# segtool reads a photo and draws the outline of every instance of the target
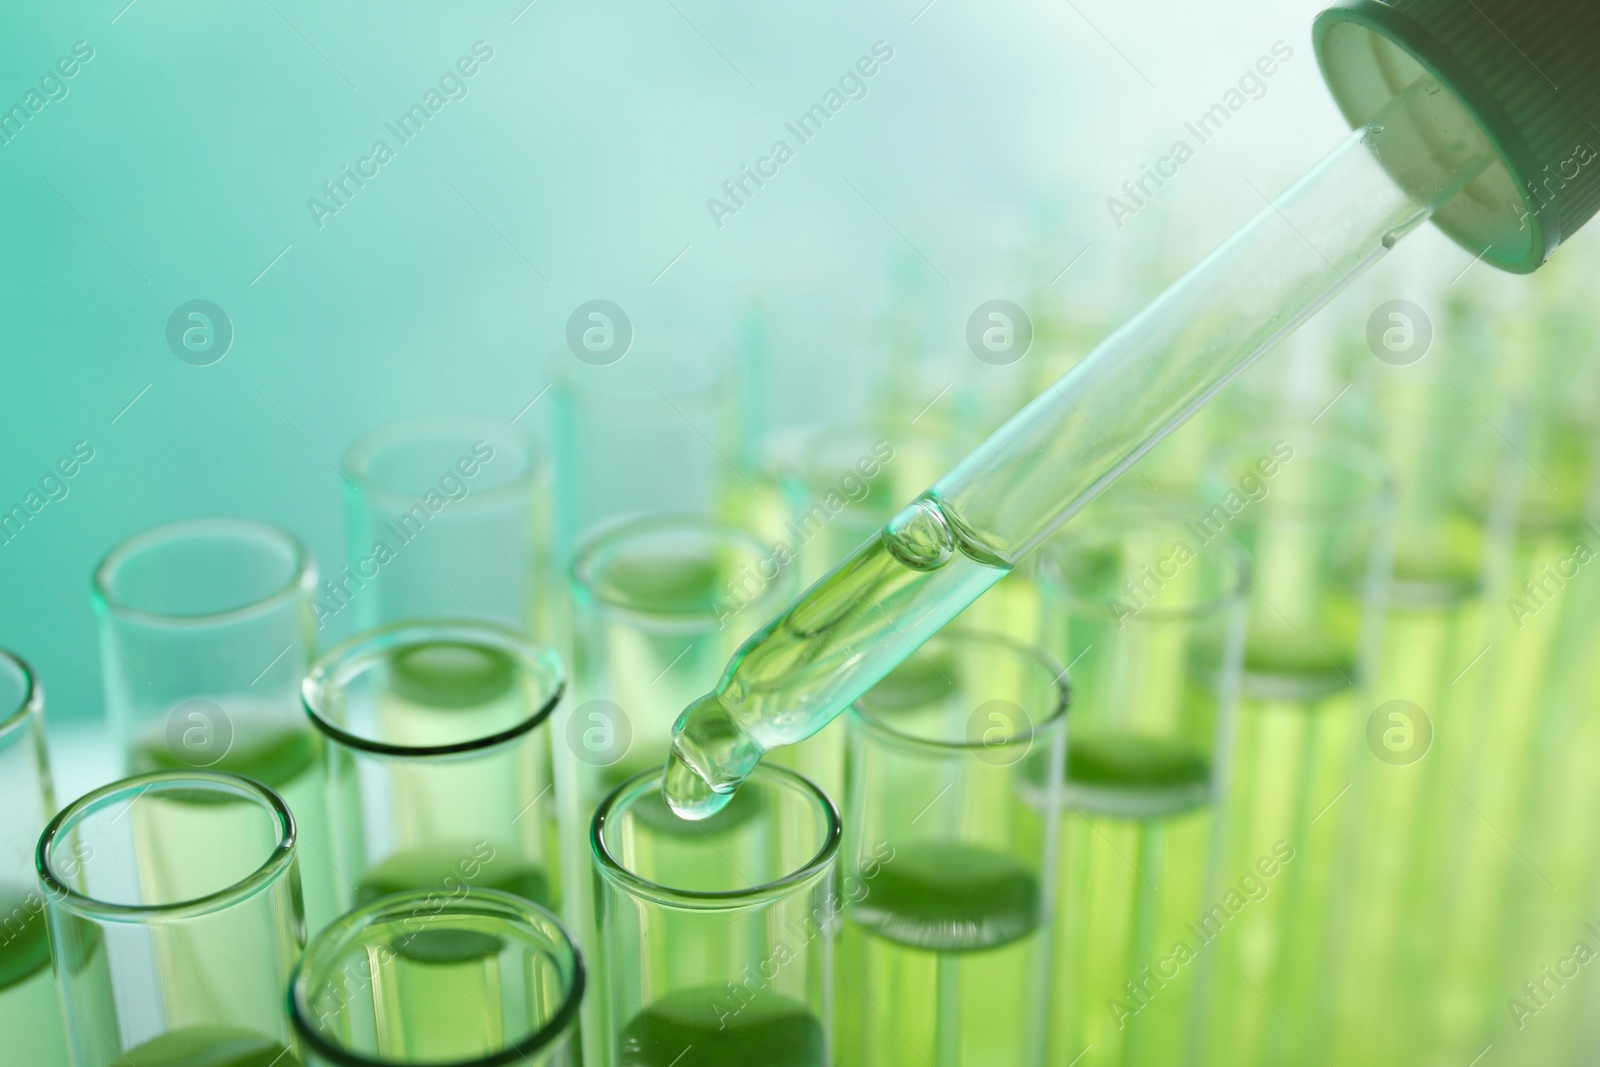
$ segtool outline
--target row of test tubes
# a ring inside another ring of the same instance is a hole
[[[111,739],[125,777],[56,810],[45,748],[41,681],[18,656],[0,657],[0,785],[12,814],[0,832],[0,1027],[29,1065],[437,1064],[794,1065],[1465,1063],[1497,1046],[1521,1062],[1571,1062],[1594,1041],[1592,999],[1578,982],[1600,885],[1600,842],[1581,819],[1594,787],[1596,598],[1582,586],[1600,543],[1593,521],[1600,331],[1577,291],[1586,261],[1577,249],[1510,296],[1472,277],[1426,285],[1434,335],[1418,356],[1335,306],[1279,359],[1246,377],[819,735],[782,751],[709,822],[677,820],[657,782],[676,713],[713,684],[737,645],[1083,351],[1099,324],[1040,317],[1031,360],[962,362],[910,345],[894,350],[883,400],[851,421],[756,434],[748,385],[775,354],[776,318],[747,339],[745,375],[584,365],[548,401],[546,447],[517,421],[432,417],[389,426],[357,442],[345,460],[348,559],[323,573],[294,534],[252,520],[191,520],[139,534],[108,553],[91,578]],[[1352,296],[1382,304],[1392,277]]]

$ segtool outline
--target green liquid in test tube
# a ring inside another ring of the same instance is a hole
[[[703,818],[719,809],[769,750],[810,737],[987,589],[1150,448],[1411,232],[1431,218],[1476,255],[1503,269],[1531,272],[1600,205],[1600,167],[1556,185],[1534,183],[1592,135],[1585,114],[1600,97],[1600,72],[1589,58],[1600,35],[1600,11],[1576,11],[1571,4],[1490,2],[1492,21],[1476,2],[1350,0],[1320,15],[1314,31],[1319,60],[1341,106],[1358,129],[1345,143],[1041,395],[737,650],[717,688],[681,714],[663,782],[668,801],[685,817]]]

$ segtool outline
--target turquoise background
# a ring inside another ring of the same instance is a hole
[[[1112,320],[1261,208],[1253,188],[1278,191],[1344,134],[1308,51],[1312,4],[1277,0],[1181,9],[1154,1],[980,5],[965,1],[735,5],[704,1],[400,3],[97,1],[9,6],[0,17],[0,108],[17,103],[78,40],[95,55],[0,153],[5,253],[0,259],[6,415],[0,426],[0,509],[11,507],[78,440],[91,443],[96,457],[0,554],[0,641],[40,666],[54,718],[99,714],[98,662],[87,584],[95,561],[123,537],[162,521],[212,514],[258,517],[294,529],[327,565],[343,561],[342,509],[334,463],[359,434],[394,418],[443,409],[515,415],[573,359],[562,342],[568,314],[598,296],[627,308],[639,337],[618,374],[647,375],[668,356],[737,357],[736,319],[757,301],[841,336],[788,345],[768,368],[759,419],[770,426],[858,414],[881,381],[882,359],[848,331],[882,309],[896,285],[918,292],[927,345],[958,349],[967,312],[992,297],[1089,305]],[[1104,202],[1280,38],[1296,55],[1148,209],[1114,227]],[[881,39],[895,57],[720,230],[705,203]],[[321,229],[306,205],[478,40],[494,58]],[[172,310],[195,298],[221,305],[236,333],[225,359],[201,368],[175,358],[164,337]],[[1064,283],[1050,281],[1081,250],[1085,257]]]

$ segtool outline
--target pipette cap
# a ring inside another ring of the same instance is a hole
[[[1517,273],[1530,273],[1600,208],[1600,25],[1600,5],[1591,0],[1341,0],[1315,19],[1313,44],[1324,77],[1344,116],[1355,126],[1365,125],[1381,108],[1422,74],[1430,74],[1466,108],[1498,155],[1498,163],[1437,212],[1433,220],[1453,239],[1494,266]]]

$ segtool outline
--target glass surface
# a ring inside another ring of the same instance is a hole
[[[1064,763],[1067,693],[1064,670],[1045,655],[998,635],[951,629],[934,638],[858,700],[847,720],[846,828],[841,883],[845,901],[838,964],[838,1063],[843,1067],[929,1063],[944,1067],[1004,1063],[1027,1067],[1044,1063],[1060,793],[1039,783],[1059,779]]]
[[[279,796],[252,780],[230,774],[168,771],[136,776],[93,791],[55,816],[38,844],[37,862],[57,980],[65,999],[74,1067],[297,1067],[301,1062],[282,1009],[282,991],[305,942],[293,818]]]
[[[345,633],[381,624],[435,617],[488,619],[520,631],[543,633],[551,596],[549,566],[551,526],[550,468],[545,451],[511,423],[486,417],[441,415],[386,425],[356,442],[344,459],[349,559],[322,587],[315,605],[319,628],[340,622]]]
[[[833,804],[808,781],[782,768],[763,768],[720,814],[701,823],[679,819],[664,802],[658,774],[649,771],[619,786],[597,811],[590,833],[598,885],[601,1062],[612,1067],[719,1067],[757,1063],[782,1067],[826,1067],[831,1064],[833,939],[842,899],[834,879],[841,827]]]
[[[769,749],[810,737],[920,644],[1001,578],[1013,565],[1247,366],[1310,316],[1483,169],[1493,156],[1474,123],[1437,82],[1423,77],[1271,205],[1041,395],[774,620],[753,635],[735,655],[718,689],[684,710],[665,780],[676,809],[702,816],[718,808]]]
[[[289,1012],[311,1067],[380,1067],[423,1063],[435,1067],[567,1067],[578,1062],[574,1036],[578,1009],[585,989],[585,970],[575,944],[553,914],[521,898],[486,889],[464,889],[458,892],[413,891],[390,896],[345,915],[310,943],[289,985]]]
[[[1063,797],[1048,1062],[1100,1066],[1181,1063],[1205,1005],[1200,957],[1209,951],[1218,929],[1207,908],[1225,892],[1217,865],[1214,806],[1224,793],[1227,755],[1242,658],[1246,561],[1238,545],[1221,530],[1207,531],[1195,523],[1206,511],[1194,499],[1166,497],[1098,503],[1042,551],[1045,646],[1072,667],[1073,703],[1071,734],[1060,791]]]
[[[296,538],[277,527],[246,520],[204,519],[158,527],[129,539],[104,557],[94,576],[93,599],[100,630],[103,686],[111,730],[132,772],[209,769],[247,775],[277,791],[294,812],[299,833],[306,912],[313,930],[335,915],[335,892],[322,772],[322,745],[299,709],[298,686],[317,650],[313,600],[318,596],[316,565]]]
[[[347,908],[405,890],[485,888],[510,892],[542,905],[559,897],[555,807],[552,791],[549,718],[566,685],[556,653],[488,625],[470,622],[396,624],[359,635],[333,649],[313,667],[304,684],[304,706],[329,746],[327,778],[343,902]]]
[[[40,833],[56,810],[44,741],[44,691],[28,664],[0,649],[0,807],[6,814],[0,829],[0,1034],[5,1036],[7,1053],[19,1062],[42,1067],[67,1067],[70,1061],[56,979],[52,971],[43,894],[38,891],[34,869],[34,853]]]

